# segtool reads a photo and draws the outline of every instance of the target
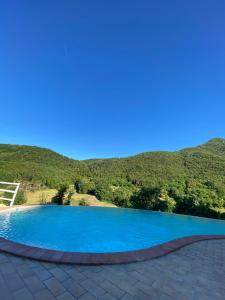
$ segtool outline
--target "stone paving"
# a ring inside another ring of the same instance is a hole
[[[72,299],[87,300],[97,300],[95,299],[108,300],[119,299],[124,300],[139,299],[174,300],[178,299],[207,300],[225,299],[225,240],[209,240],[195,243],[162,257],[148,261],[129,264],[94,266],[63,265],[40,262],[21,258],[0,252],[0,300],[68,300]]]

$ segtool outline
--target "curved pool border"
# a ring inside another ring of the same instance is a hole
[[[158,245],[143,249],[139,250],[129,251],[123,252],[101,253],[70,252],[54,250],[31,246],[19,243],[0,237],[0,251],[11,254],[21,257],[35,260],[49,262],[53,263],[70,264],[91,265],[114,264],[137,262],[145,261],[165,255],[175,251],[187,245],[197,242],[207,240],[225,239],[225,235],[193,235],[175,239]],[[41,205],[29,206],[20,206],[19,209],[25,209],[37,207]],[[14,207],[8,208],[1,211],[0,212],[5,212],[11,210],[15,210],[19,207]]]
[[[1,251],[18,256],[25,258],[54,263],[69,264],[91,265],[114,264],[127,263],[144,261],[159,257],[168,254],[177,250],[185,246],[199,241],[221,239],[225,239],[225,235],[193,235],[191,236],[183,237],[159,245],[144,249],[135,251],[122,252],[104,253],[94,253],[72,252],[68,252],[53,250],[30,246],[14,242],[0,237],[0,251]]]

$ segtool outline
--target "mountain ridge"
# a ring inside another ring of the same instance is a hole
[[[93,179],[98,178],[107,177],[112,184],[117,181],[117,178],[125,181],[132,182],[138,181],[151,183],[170,180],[174,178],[200,176],[199,174],[207,180],[214,179],[218,181],[220,176],[225,183],[225,175],[221,168],[225,168],[225,139],[215,138],[195,147],[182,149],[177,151],[158,151],[146,152],[123,158],[116,158],[77,160],[67,157],[47,148],[43,148],[35,146],[20,145],[0,144],[0,177],[5,180],[16,180],[32,182],[44,186],[51,187],[55,187],[62,183],[66,182],[73,183],[79,177],[85,177]],[[154,177],[154,180],[149,177]]]
[[[177,150],[172,151],[166,150],[158,150],[141,152],[139,153],[123,157],[119,157],[95,158],[91,158],[78,160],[78,159],[64,155],[64,154],[51,149],[52,148],[38,146],[34,145],[20,144],[12,144],[0,143],[0,147],[2,148],[6,147],[8,151],[8,147],[16,149],[17,147],[18,151],[21,147],[21,149],[28,148],[35,150],[43,150],[51,152],[51,153],[59,155],[67,159],[75,161],[83,162],[87,161],[100,160],[121,159],[123,159],[130,158],[147,154],[152,153],[176,153],[182,151],[201,148],[202,149],[206,148],[207,145],[208,147],[207,148],[214,147],[218,147],[218,145],[223,146],[224,156],[225,154],[225,139],[217,137],[218,138],[213,138],[202,144],[191,147],[182,148]]]

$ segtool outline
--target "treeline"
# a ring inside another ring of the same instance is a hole
[[[155,210],[200,216],[218,218],[225,218],[225,213],[220,213],[219,210],[225,207],[225,199],[223,191],[222,191],[214,186],[213,182],[208,181],[203,184],[199,184],[198,182],[185,180],[183,181],[174,181],[163,185],[150,185],[136,186],[132,184],[126,184],[118,186],[111,185],[101,181],[94,182],[89,179],[85,178],[75,181],[75,188],[78,193],[87,193],[95,196],[100,200],[109,201],[120,207]]]

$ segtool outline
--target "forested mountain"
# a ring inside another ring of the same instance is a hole
[[[48,149],[38,147],[0,144],[0,176],[1,180],[14,181],[20,181],[24,183],[31,183],[35,186],[57,187],[64,183],[73,182],[76,174],[83,174],[82,171],[86,169],[84,163],[68,158]]]
[[[143,195],[140,193],[146,192],[148,199],[153,198],[161,199],[159,204],[177,206],[176,210],[189,213],[189,211],[181,207],[185,201],[192,201],[192,206],[201,205],[206,202],[209,207],[224,207],[225,203],[225,140],[217,138],[211,140],[203,145],[174,152],[149,152],[126,158],[98,159],[81,161],[70,159],[50,150],[42,148],[30,146],[6,145],[0,145],[0,179],[7,181],[22,181],[24,186],[36,188],[43,187],[55,187],[57,188],[63,184],[74,184],[78,192],[94,194],[100,199],[111,201],[121,206],[128,206],[158,209],[154,206],[144,205]],[[139,199],[142,199],[141,204]]]

